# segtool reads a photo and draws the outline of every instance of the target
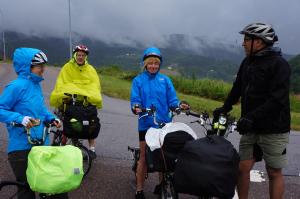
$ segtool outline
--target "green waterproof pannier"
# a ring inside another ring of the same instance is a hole
[[[83,160],[81,151],[79,148],[69,145],[64,146],[36,146],[32,148],[29,154],[28,159],[28,165],[26,173],[28,182],[32,190],[40,193],[55,194],[68,192],[77,188],[80,186],[83,176]]]

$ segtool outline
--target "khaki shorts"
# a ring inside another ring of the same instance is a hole
[[[240,160],[246,160],[255,159],[257,162],[264,158],[266,165],[272,168],[284,168],[287,164],[287,155],[286,148],[289,141],[289,133],[283,133],[281,134],[250,134],[242,135],[240,142],[239,148]]]

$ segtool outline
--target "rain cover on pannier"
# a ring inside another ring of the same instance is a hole
[[[32,148],[28,156],[28,165],[26,173],[28,183],[33,191],[41,193],[56,194],[61,193],[68,192],[77,188],[80,186],[83,176],[83,159],[81,150],[77,147],[69,145],[64,146],[36,146]]]
[[[174,174],[175,188],[179,193],[185,193],[200,196],[206,196],[222,198],[230,198],[234,196],[235,191],[235,187],[237,183],[239,156],[236,150],[230,142],[223,137],[219,136],[209,136],[186,143],[185,147],[182,150],[178,158]]]
[[[186,142],[192,140],[196,139],[197,137],[193,130],[188,126],[183,123],[177,122],[175,123],[167,123],[164,127],[160,129],[150,128],[147,132],[145,138],[147,144],[146,151],[146,160],[148,168],[148,172],[161,171],[170,170],[174,170],[175,165],[178,153],[180,152]],[[166,162],[167,169],[165,167],[162,152],[163,152]]]

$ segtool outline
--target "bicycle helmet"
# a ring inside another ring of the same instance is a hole
[[[44,64],[48,62],[47,56],[41,51],[39,53],[35,54],[31,62],[31,66],[39,65],[40,64]]]
[[[162,63],[162,58],[161,53],[159,49],[155,47],[149,47],[151,48],[147,48],[144,52],[143,57],[143,62],[146,58],[151,57],[155,57],[159,58]]]
[[[253,23],[248,25],[243,29],[243,30],[238,33],[243,34],[256,38],[255,37],[262,39],[266,44],[272,44],[277,41],[278,41],[278,38],[274,30],[271,25],[263,23]]]
[[[73,53],[80,51],[82,51],[86,53],[87,56],[89,53],[89,51],[87,47],[88,46],[82,45],[78,45],[74,48]]]

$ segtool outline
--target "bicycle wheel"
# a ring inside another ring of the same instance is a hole
[[[28,186],[23,183],[18,182],[14,181],[0,181],[0,198],[4,198],[13,199],[21,198],[24,196],[25,196],[26,189],[29,189],[29,186]],[[22,188],[23,189],[18,190],[18,188]]]
[[[178,193],[176,191],[172,182],[163,182],[162,185],[160,197],[162,199],[178,199]]]
[[[61,146],[62,137],[61,136],[58,132],[57,134],[54,134],[53,139],[51,145],[54,146]]]
[[[84,178],[87,175],[91,168],[91,166],[92,160],[90,156],[89,151],[86,147],[81,144],[77,145],[78,146],[74,145],[79,148],[81,150],[83,158],[83,166]]]

